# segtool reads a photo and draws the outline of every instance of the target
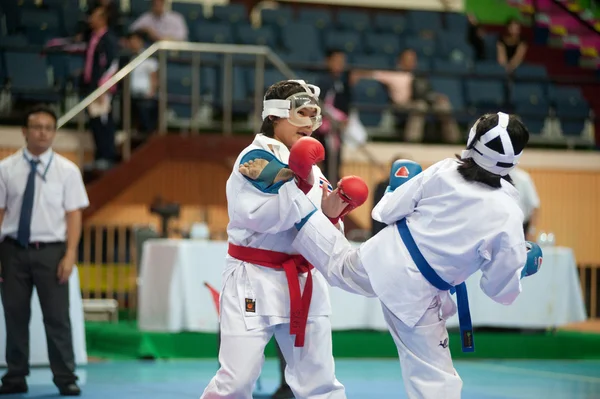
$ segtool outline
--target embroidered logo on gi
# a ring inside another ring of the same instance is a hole
[[[395,174],[395,177],[408,178],[410,174],[410,173],[407,167],[405,166],[403,166],[397,170]]]
[[[248,298],[246,298],[245,301],[245,311],[251,313],[255,313],[256,311],[255,307],[256,301],[252,299]]]
[[[448,347],[448,338],[444,339],[446,340],[440,341],[440,342],[438,346],[439,346],[445,349]]]
[[[333,187],[332,186],[329,182],[329,181],[322,177],[319,180],[319,187],[322,188],[324,184],[327,184],[327,188],[329,193],[333,191]]]

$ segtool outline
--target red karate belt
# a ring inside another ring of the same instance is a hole
[[[305,340],[305,334],[312,294],[313,286],[312,275],[311,271],[314,267],[308,263],[306,259],[300,255],[292,255],[279,252],[255,248],[239,246],[229,243],[228,254],[234,258],[242,261],[273,269],[283,269],[286,275],[290,297],[290,334],[296,336],[295,343],[295,347],[303,347]],[[308,272],[305,288],[303,293],[300,292],[300,283],[297,275]]]

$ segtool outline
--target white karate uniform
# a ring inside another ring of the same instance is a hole
[[[287,362],[285,378],[297,398],[341,399],[346,398],[344,387],[338,382],[335,376],[330,320],[331,308],[327,282],[315,268],[311,271],[313,279],[313,293],[309,313],[304,347],[294,347],[295,337],[290,335],[290,296],[285,272],[240,261],[228,255],[224,272],[220,314],[221,346],[219,356],[221,367],[202,395],[202,399],[228,398],[233,399],[251,399],[254,383],[258,379],[264,359],[264,348],[274,334]],[[322,184],[329,184],[318,167],[314,165],[313,172],[315,180],[312,190],[306,196],[292,180],[282,185],[277,194],[263,193],[245,178],[238,169],[245,154],[252,150],[261,149],[271,152],[283,163],[288,164],[289,150],[280,142],[258,133],[251,145],[241,152],[226,185],[229,217],[228,234],[229,242],[236,245],[263,249],[297,255],[291,245],[297,233],[294,224],[315,207],[319,208],[322,196]],[[255,301],[254,312],[246,312],[246,299]],[[297,207],[297,197],[306,199],[305,207]],[[307,272],[298,277],[303,291]]]
[[[456,306],[447,291],[440,291],[430,284],[416,267],[394,223],[404,218],[420,251],[429,264],[443,280],[456,286],[480,269],[483,273],[480,284],[482,290],[493,300],[506,305],[512,303],[521,291],[520,276],[527,260],[526,247],[522,227],[523,215],[517,204],[517,190],[504,180],[500,189],[494,189],[483,184],[468,182],[457,172],[457,160],[447,159],[434,165],[390,193],[386,194],[373,210],[372,218],[389,225],[355,250],[319,211],[310,217],[300,231],[293,245],[308,261],[321,271],[331,285],[362,295],[378,297],[382,305],[384,316],[398,349],[405,386],[410,398],[439,399],[460,399],[462,382],[454,368],[448,346],[448,336],[444,320],[456,313]]]

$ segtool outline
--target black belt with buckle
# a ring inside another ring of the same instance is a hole
[[[53,242],[31,242],[28,244],[28,248],[41,249],[46,247],[59,245],[63,245],[66,243],[63,241],[57,241]],[[22,247],[20,243],[15,239],[7,236],[3,240],[17,246]]]

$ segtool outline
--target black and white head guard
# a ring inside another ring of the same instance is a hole
[[[507,130],[509,122],[509,115],[498,111],[498,124],[493,128],[482,135],[479,139],[474,142],[478,123],[474,124],[470,131],[467,146],[468,149],[463,151],[461,155],[462,160],[472,158],[476,164],[491,173],[502,176],[506,176],[517,165],[522,152],[515,154],[511,139]],[[486,144],[497,138],[499,138],[503,149],[503,153],[497,151],[490,148]]]

